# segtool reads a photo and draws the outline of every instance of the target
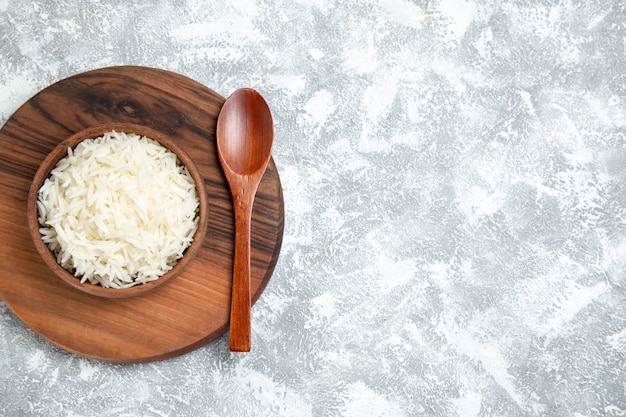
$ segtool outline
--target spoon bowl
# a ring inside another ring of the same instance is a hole
[[[273,137],[273,124],[270,111],[262,97],[255,91],[251,89],[240,89],[229,97],[222,108],[218,121],[218,148],[221,162],[235,175],[251,175],[260,170],[265,171],[271,152]]]

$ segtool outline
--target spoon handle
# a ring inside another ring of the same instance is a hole
[[[249,352],[251,347],[251,306],[250,283],[250,245],[252,201],[243,193],[234,196],[235,226],[235,243],[232,290],[231,299],[230,332],[229,346],[231,351],[244,352]]]

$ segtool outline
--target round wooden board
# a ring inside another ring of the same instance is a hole
[[[37,94],[16,111],[0,130],[0,295],[12,311],[27,325],[44,338],[68,351],[87,357],[105,361],[125,363],[144,362],[170,358],[206,344],[224,333],[228,328],[234,245],[234,219],[231,196],[217,156],[215,144],[215,126],[224,98],[201,84],[181,75],[158,69],[125,66],[105,68],[84,73],[59,81]],[[25,209],[28,189],[39,165],[56,144],[86,127],[109,122],[141,123],[168,135],[194,159],[203,176],[210,203],[210,220],[204,244],[197,257],[181,275],[165,286],[145,295],[124,299],[106,299],[79,292],[53,275],[38,256],[27,230]],[[282,188],[273,159],[259,187],[253,210],[251,245],[251,290],[255,301],[267,284],[275,267],[282,242],[284,219]]]

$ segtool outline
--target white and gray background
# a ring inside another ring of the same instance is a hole
[[[0,301],[0,416],[211,416],[383,416],[388,417],[567,416],[626,416],[626,4],[619,0],[574,1],[382,0],[208,1],[0,0],[0,122],[4,123],[21,104],[53,82],[90,69],[125,64],[163,68],[191,77],[225,96],[242,86],[261,91],[274,112],[276,135],[274,154],[284,188],[286,223],[282,252],[273,278],[253,310],[253,351],[249,354],[230,354],[226,337],[173,360],[137,365],[117,365],[84,359],[56,348],[33,333]]]

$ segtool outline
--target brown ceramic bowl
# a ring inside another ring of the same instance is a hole
[[[208,199],[202,176],[194,163],[185,152],[164,134],[144,126],[124,123],[110,123],[88,128],[73,135],[56,146],[44,160],[37,171],[29,191],[27,203],[27,215],[28,225],[32,239],[37,250],[43,260],[53,273],[66,283],[83,292],[98,296],[112,298],[122,298],[140,295],[162,286],[178,276],[193,259],[202,245],[207,228],[208,218]],[[39,229],[37,201],[38,197],[38,191],[58,162],[67,155],[68,148],[72,148],[85,139],[99,137],[112,130],[119,132],[132,133],[153,139],[176,154],[180,160],[187,168],[195,183],[199,201],[199,217],[198,228],[191,244],[172,269],[152,282],[122,289],[108,288],[87,282],[81,284],[80,279],[58,264],[55,255],[42,240]]]

